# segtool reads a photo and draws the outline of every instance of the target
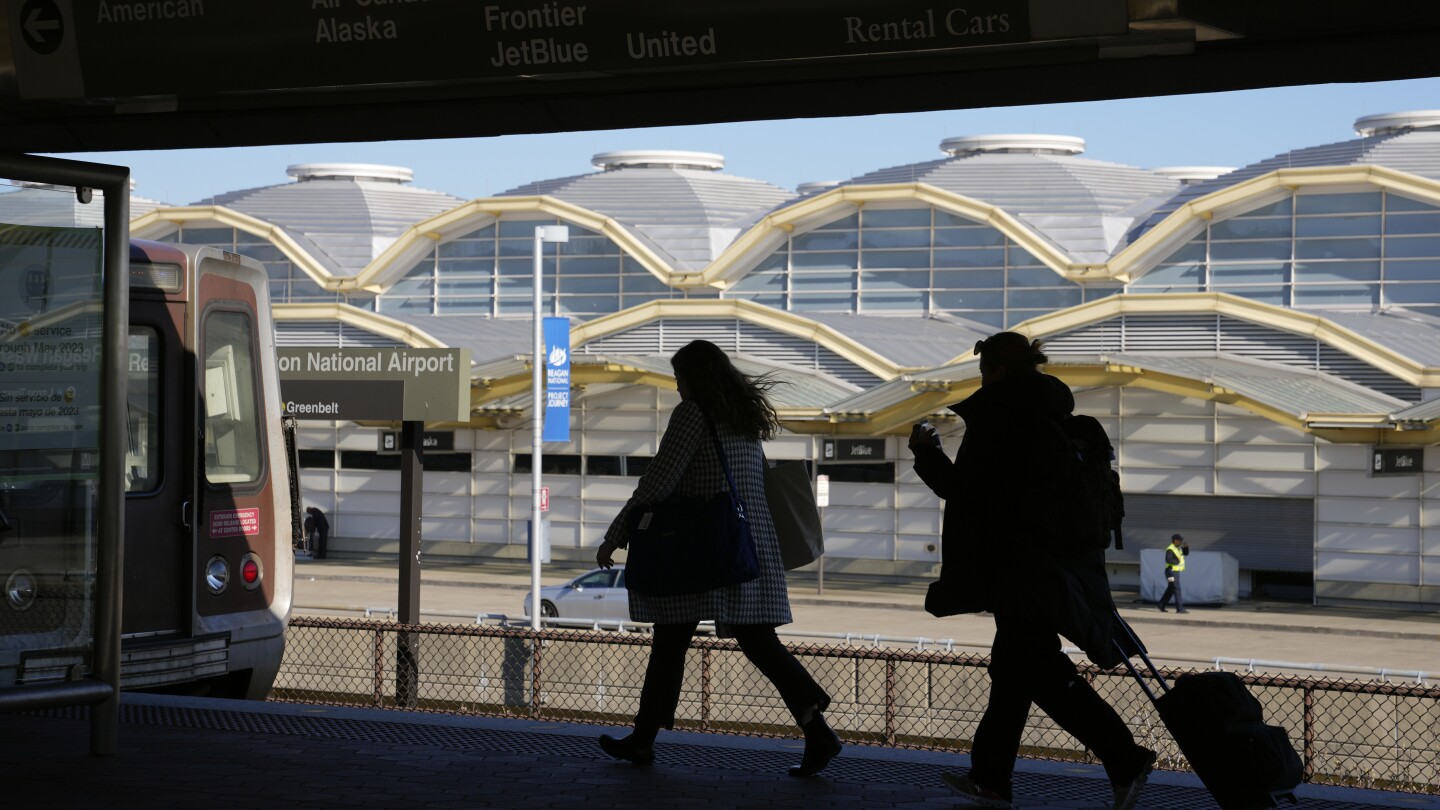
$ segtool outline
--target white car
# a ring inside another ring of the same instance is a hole
[[[618,565],[610,569],[595,569],[562,585],[541,587],[541,616],[551,618],[618,621],[629,622],[628,591],[624,585],[624,566]],[[531,615],[532,596],[527,594],[524,604],[525,615]]]

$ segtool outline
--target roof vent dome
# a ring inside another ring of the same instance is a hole
[[[798,194],[803,195],[818,193],[837,187],[841,185],[841,181],[835,180],[827,180],[825,181],[812,181],[799,184],[796,189]]]
[[[671,150],[628,150],[597,153],[591,159],[592,165],[607,171],[625,168],[652,168],[718,171],[725,167],[724,155],[714,153]]]
[[[954,156],[982,153],[1016,153],[1073,155],[1082,153],[1085,149],[1085,139],[1073,136],[1037,134],[995,134],[991,135],[974,135],[949,138],[941,142],[940,148],[944,153]]]
[[[301,182],[317,180],[367,180],[402,184],[412,182],[414,173],[412,169],[398,166],[356,163],[306,163],[287,166],[287,175]]]
[[[1356,133],[1362,137],[1399,133],[1407,130],[1434,129],[1440,128],[1440,110],[1413,111],[1379,114],[1366,116],[1356,119],[1353,126]]]
[[[1235,167],[1211,166],[1171,166],[1151,169],[1151,173],[1176,180],[1184,185],[1188,185],[1214,179],[1234,171]]]

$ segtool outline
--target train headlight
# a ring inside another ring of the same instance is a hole
[[[34,577],[29,570],[19,569],[11,574],[6,583],[4,592],[7,604],[15,611],[24,611],[30,608],[34,603],[37,591],[37,585]]]
[[[255,553],[247,553],[242,559],[239,567],[242,584],[246,590],[253,590],[259,586],[263,578],[263,570],[259,559]]]
[[[205,570],[205,578],[206,584],[211,593],[218,595],[226,589],[230,578],[230,571],[228,563],[222,556],[216,555],[207,562]]]

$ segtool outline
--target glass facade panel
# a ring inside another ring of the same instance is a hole
[[[604,236],[578,236],[572,231],[569,242],[557,244],[562,256],[583,255],[601,255],[618,256],[622,252],[619,247]]]
[[[1215,291],[1230,293],[1245,298],[1277,306],[1288,306],[1288,287],[1225,286],[1215,285]]]
[[[1008,272],[1009,285],[1013,287],[1048,287],[1067,286],[1071,284],[1047,266],[1033,267],[1011,268]]]
[[[858,214],[852,214],[824,225],[818,226],[813,230],[820,231],[842,229],[857,229],[859,226],[859,218]]]
[[[908,310],[925,311],[927,294],[923,290],[899,291],[867,291],[861,293],[860,300],[860,312],[877,311],[885,311]]]
[[[930,264],[930,250],[913,250],[909,251],[895,250],[866,250],[861,252],[861,266],[865,268],[928,268]]]
[[[1291,222],[1290,217],[1278,218],[1260,218],[1238,217],[1233,219],[1212,223],[1211,228],[1212,239],[1221,240],[1287,238],[1292,235]]]
[[[1384,241],[1384,251],[1387,259],[1425,258],[1440,258],[1440,236],[1416,236],[1412,237],[1387,237]]]
[[[620,286],[619,276],[611,275],[609,276],[587,276],[577,277],[561,276],[560,291],[563,300],[566,295],[577,294],[618,293]]]
[[[1385,231],[1387,235],[1440,234],[1440,213],[1408,214],[1397,214],[1393,212],[1388,212],[1385,219]]]
[[[1182,263],[1158,265],[1132,283],[1131,288],[1155,291],[1162,287],[1166,291],[1195,291],[1201,289],[1204,283],[1204,264],[1202,260]]]
[[[934,233],[934,244],[938,247],[990,247],[1003,246],[1006,240],[1005,235],[995,228],[985,227],[966,227],[964,228],[937,228]]]
[[[1294,279],[1297,283],[1310,282],[1378,281],[1381,276],[1381,267],[1379,261],[1351,261],[1331,262],[1308,261],[1296,263]]]
[[[615,295],[606,296],[602,295],[562,295],[560,297],[560,309],[563,314],[582,316],[597,316],[611,313],[619,310],[619,297]]]
[[[197,245],[211,245],[227,249],[233,249],[235,238],[234,228],[211,228],[197,227],[193,228],[182,226],[180,230],[178,241],[184,244]]]
[[[928,228],[931,224],[931,209],[927,207],[900,209],[868,208],[863,211],[862,224],[867,229],[893,227],[913,227]]]
[[[1291,259],[1291,241],[1225,242],[1212,243],[1210,247],[1210,258],[1211,262],[1233,261],[1286,260]]]
[[[1428,260],[1418,261],[1414,260],[1394,261],[1385,261],[1384,276],[1387,281],[1429,281],[1440,280],[1440,261],[1434,260]]]
[[[1005,252],[1003,248],[983,248],[979,249],[938,249],[933,251],[934,257],[934,266],[939,267],[1003,267],[1005,263]]]
[[[1440,283],[1427,283],[1414,282],[1408,283],[1386,284],[1384,290],[1384,303],[1404,305],[1423,304],[1435,305],[1440,304]]]
[[[853,289],[856,278],[853,273],[794,273],[791,278],[791,288],[797,292],[805,292],[821,290],[846,290]]]
[[[795,253],[792,257],[792,266],[795,270],[810,269],[839,269],[854,270],[858,268],[858,252],[849,252],[823,253]]]
[[[839,250],[852,250],[859,246],[859,236],[858,231],[816,231],[797,235],[791,237],[791,250],[796,251]]]
[[[1379,304],[1379,285],[1309,285],[1297,284],[1294,289],[1294,302],[1296,306],[1372,306]]]
[[[1002,310],[1004,305],[1004,292],[1000,290],[937,290],[933,295],[936,307],[943,310]]]
[[[978,270],[937,270],[933,272],[934,284],[936,288],[945,289],[979,289],[990,288],[999,289],[1004,287],[1005,278],[1004,271],[1000,269],[980,269]]]
[[[457,278],[444,280],[439,283],[439,290],[442,298],[453,295],[489,295],[492,291],[493,280],[487,277],[470,279]]]
[[[495,243],[493,237],[480,238],[468,237],[461,239],[443,243],[437,246],[438,255],[443,258],[464,258],[493,257],[495,253]]]
[[[1243,216],[1250,217],[1257,217],[1290,216],[1293,212],[1293,201],[1291,197],[1287,197],[1281,200],[1259,207],[1245,211]]]
[[[1316,214],[1377,212],[1381,210],[1382,199],[1380,191],[1367,191],[1327,194],[1303,194],[1297,195],[1295,211],[1297,215]]]
[[[563,275],[607,275],[613,278],[617,278],[620,271],[620,264],[615,256],[565,256],[559,262],[559,272]],[[550,266],[554,267],[554,261],[550,259]]]
[[[921,290],[927,289],[930,284],[930,270],[919,270],[917,271],[867,271],[861,273],[861,286],[863,290],[894,290],[898,289]]]
[[[1315,237],[1373,236],[1380,235],[1382,218],[1377,215],[1347,215],[1341,216],[1298,218],[1295,223],[1296,236],[1300,238]]]
[[[533,257],[534,251],[533,239],[501,239],[496,242],[497,248],[497,255],[508,258],[513,257]],[[553,245],[546,245],[542,255],[548,257],[554,257]]]
[[[518,238],[522,237],[533,243],[535,227],[563,224],[553,219],[502,219],[497,222],[499,236],[503,239],[510,238]]]
[[[1082,302],[1081,290],[1077,287],[1067,289],[1029,290],[1010,289],[1007,294],[1007,303],[1012,310],[1016,308],[1037,308],[1052,311],[1078,305]]]
[[[854,296],[850,294],[832,293],[812,294],[804,294],[796,293],[791,296],[792,309],[796,311],[814,311],[847,312],[854,311]]]
[[[487,297],[459,298],[443,298],[439,300],[438,312],[442,314],[474,314],[487,315],[492,313],[492,298]]]
[[[1387,213],[1414,211],[1432,212],[1436,210],[1434,203],[1418,200],[1392,191],[1385,194],[1385,206]]]
[[[1363,259],[1380,257],[1380,238],[1326,239],[1313,239],[1295,240],[1295,259]]]
[[[448,259],[442,258],[435,265],[435,269],[441,274],[490,275],[494,272],[495,263],[493,259]],[[430,268],[428,260],[415,268],[412,274],[427,274]]]
[[[1252,264],[1216,265],[1211,268],[1212,282],[1217,288],[1223,285],[1238,284],[1285,284],[1289,279],[1289,263],[1258,263]]]
[[[786,276],[782,273],[772,272],[752,273],[742,278],[730,289],[730,293],[750,291],[783,291],[786,285]]]
[[[867,229],[863,233],[861,244],[862,248],[913,248],[920,247],[929,248],[931,240],[931,232],[927,229],[911,229],[871,230]]]

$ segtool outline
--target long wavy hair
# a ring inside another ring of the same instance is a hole
[[[780,382],[767,374],[753,377],[738,370],[719,347],[709,341],[695,340],[683,347],[672,356],[671,364],[677,378],[683,378],[690,398],[696,401],[712,419],[744,437],[759,440],[772,439],[779,429],[778,417],[766,393]]]

